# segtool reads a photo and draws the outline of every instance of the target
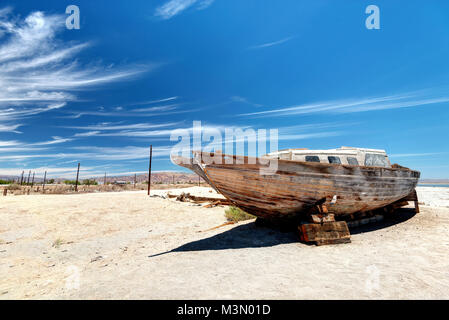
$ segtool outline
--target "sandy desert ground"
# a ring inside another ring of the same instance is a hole
[[[255,226],[252,220],[211,230],[207,230],[225,222],[224,207],[206,208],[193,204],[157,197],[147,197],[144,191],[88,194],[9,196],[0,198],[0,299],[301,299],[449,299],[449,188],[418,187],[422,213],[415,215],[412,209],[401,209],[396,217],[370,226],[352,230],[352,243],[318,247],[299,243],[295,234],[282,232]],[[194,194],[216,196],[209,187],[194,187],[186,190]],[[154,190],[153,194],[164,195],[167,190]],[[187,191],[179,189],[171,193]]]

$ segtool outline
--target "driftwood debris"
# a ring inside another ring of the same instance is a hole
[[[229,225],[235,224],[238,223],[234,221],[230,221],[225,223],[224,223],[218,226],[213,227],[209,229],[202,231],[198,231],[199,233],[204,232],[210,231],[213,230]]]
[[[177,201],[186,202],[191,202],[199,204],[204,203],[209,203],[203,207],[208,208],[214,207],[219,205],[228,206],[226,205],[231,205],[231,203],[228,199],[214,198],[206,197],[194,196],[189,193],[184,193],[184,192],[179,195],[173,195],[169,193],[167,194],[168,198],[176,198]]]

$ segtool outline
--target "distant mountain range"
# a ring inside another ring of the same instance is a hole
[[[151,174],[151,182],[154,183],[166,183],[164,184],[171,183],[194,183],[198,182],[198,175],[192,173],[172,172],[157,172]],[[148,174],[138,174],[140,175],[116,176],[106,177],[106,182],[122,181],[129,182],[134,182],[135,176],[137,183],[148,182]],[[103,182],[104,178],[100,177],[94,178],[99,182]],[[202,183],[204,181],[201,179]]]
[[[174,172],[156,172],[151,174],[151,180],[152,184],[161,183],[167,184],[168,183],[198,183],[198,175],[192,173]],[[134,183],[135,178],[137,183],[142,183],[148,181],[148,174],[139,174],[135,176],[134,175],[120,176],[106,176],[106,183],[111,183],[117,181],[121,181]],[[0,180],[13,180],[17,181],[17,176],[0,175]],[[100,183],[104,183],[104,177],[95,177],[91,180],[95,180]],[[69,179],[65,178],[54,178],[55,182],[62,182]],[[36,177],[34,181],[36,183],[43,183],[43,177],[38,178]],[[23,179],[28,180],[28,175],[25,175]],[[205,181],[201,179],[201,183]],[[31,176],[30,181],[31,183],[32,178]]]
[[[428,184],[449,184],[449,179],[423,179],[419,180],[419,183]]]

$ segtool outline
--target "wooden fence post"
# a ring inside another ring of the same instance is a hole
[[[75,192],[79,191],[78,190],[78,183],[79,175],[80,163],[78,163],[78,166],[76,179],[75,188]]]
[[[44,175],[44,179],[43,183],[42,192],[45,193],[46,176],[47,172],[47,171],[45,171]]]
[[[151,172],[152,156],[152,145],[150,145],[150,152],[149,167],[148,184],[148,196],[150,195],[151,177]]]

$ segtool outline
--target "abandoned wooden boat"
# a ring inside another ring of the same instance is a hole
[[[341,218],[351,214],[370,211],[387,206],[413,193],[421,173],[400,166],[391,164],[385,150],[343,147],[335,149],[323,150],[289,149],[270,153],[260,158],[254,158],[243,156],[234,156],[216,153],[193,152],[193,157],[187,160],[180,157],[172,157],[172,161],[195,172],[232,203],[243,210],[258,217],[270,219],[306,216],[314,206],[324,205],[329,213]],[[265,170],[273,163],[267,164],[268,160],[276,162],[276,170],[271,174],[264,174]],[[213,156],[214,162],[210,161]]]

